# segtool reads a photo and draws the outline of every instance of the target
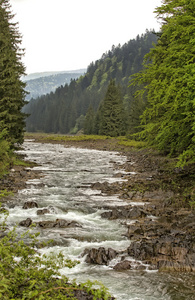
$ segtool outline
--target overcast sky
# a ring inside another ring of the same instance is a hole
[[[160,26],[153,11],[156,7],[161,5],[162,0],[10,0],[13,12],[16,14],[15,20],[19,23],[19,30],[23,37],[23,43],[22,45],[25,49],[25,57],[23,58],[27,74],[37,72],[74,70],[87,67],[91,62],[101,58],[102,54],[111,49],[112,45],[123,44],[134,38],[139,34],[145,33],[145,29],[153,29],[158,30]]]

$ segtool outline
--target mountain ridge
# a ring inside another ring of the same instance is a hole
[[[26,82],[27,81],[35,79],[42,77],[44,77],[51,76],[56,74],[73,73],[85,73],[87,69],[86,68],[82,68],[80,69],[73,70],[57,71],[52,71],[36,72],[30,73],[22,77],[22,80]]]
[[[63,87],[65,84],[69,84],[71,80],[79,78],[80,76],[84,74],[85,69],[81,69],[79,70],[75,70],[75,72],[71,71],[67,72],[51,72],[35,73],[33,74],[29,77],[27,78],[38,76],[37,78],[26,80],[26,86],[25,90],[29,93],[25,96],[27,101],[33,98],[37,98],[43,95],[45,95],[51,92],[55,92],[56,89],[62,85]],[[46,76],[42,76],[47,73],[48,75]],[[53,74],[51,75],[48,74]]]

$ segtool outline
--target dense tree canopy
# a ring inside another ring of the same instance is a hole
[[[8,0],[0,0],[0,131],[4,133],[4,137],[9,141],[12,147],[16,143],[21,144],[23,141],[23,135],[25,122],[24,121],[25,115],[21,111],[21,110],[25,103],[24,99],[25,97],[25,93],[24,89],[25,85],[20,79],[22,75],[24,75],[25,70],[23,65],[21,61],[22,50],[20,49],[21,39],[17,29],[17,24],[12,23],[13,16],[11,12],[11,8]]]
[[[140,93],[147,94],[147,99],[148,105],[142,116],[142,120],[144,127],[142,134],[149,142],[154,144],[161,150],[172,155],[176,155],[180,154],[181,164],[183,164],[195,161],[194,152],[195,154],[195,2],[190,0],[164,0],[162,5],[156,9],[157,16],[162,20],[162,24],[160,37],[156,45],[145,58],[145,66],[144,70],[137,74],[134,80],[134,84],[144,85]]]

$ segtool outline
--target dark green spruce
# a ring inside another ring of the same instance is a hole
[[[12,22],[13,16],[11,12],[11,7],[8,0],[1,0],[0,3],[0,132],[4,132],[3,137],[9,142],[12,148],[16,144],[20,144],[23,142],[23,138],[25,123],[25,114],[21,112],[22,108],[25,103],[25,90],[24,92],[25,84],[21,80],[21,76],[25,74],[25,69],[21,61],[21,57],[23,52],[20,48],[21,41],[21,37],[19,33],[17,28],[17,24]]]
[[[126,131],[125,115],[122,98],[121,96],[120,87],[116,85],[114,80],[111,80],[110,82],[104,99],[100,106],[99,111],[99,117],[100,115],[99,124],[99,129],[98,134],[103,135],[115,137],[118,136],[125,135]]]

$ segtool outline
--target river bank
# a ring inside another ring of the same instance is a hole
[[[119,144],[116,139],[96,140],[58,141],[46,139],[40,135],[28,135],[25,137],[29,139],[33,138],[37,142],[59,143],[67,147],[75,147],[108,151],[117,151],[122,154],[127,156],[127,162],[122,166],[116,166],[118,169],[118,176],[125,176],[126,181],[122,183],[97,183],[91,187],[108,195],[119,194],[122,199],[129,205],[117,206],[102,214],[102,218],[113,220],[117,219],[127,227],[126,237],[132,241],[127,250],[128,255],[147,264],[150,264],[152,269],[157,269],[161,271],[174,271],[195,272],[195,213],[190,204],[194,196],[194,165],[183,169],[175,168],[175,159],[170,159],[164,156],[151,149],[136,149]],[[30,179],[38,178],[42,175],[38,172],[21,166],[19,167],[14,167],[8,176],[1,181],[1,189],[5,188],[14,192],[25,187],[25,182]],[[99,249],[99,252],[92,252],[88,254],[88,262],[96,264],[107,264],[98,257],[105,256],[106,250]],[[130,263],[124,263],[125,256],[118,266],[119,269],[128,269],[132,267]],[[128,174],[123,175],[119,170],[124,168]],[[106,204],[103,208],[107,209]],[[107,259],[109,261],[109,253]]]

